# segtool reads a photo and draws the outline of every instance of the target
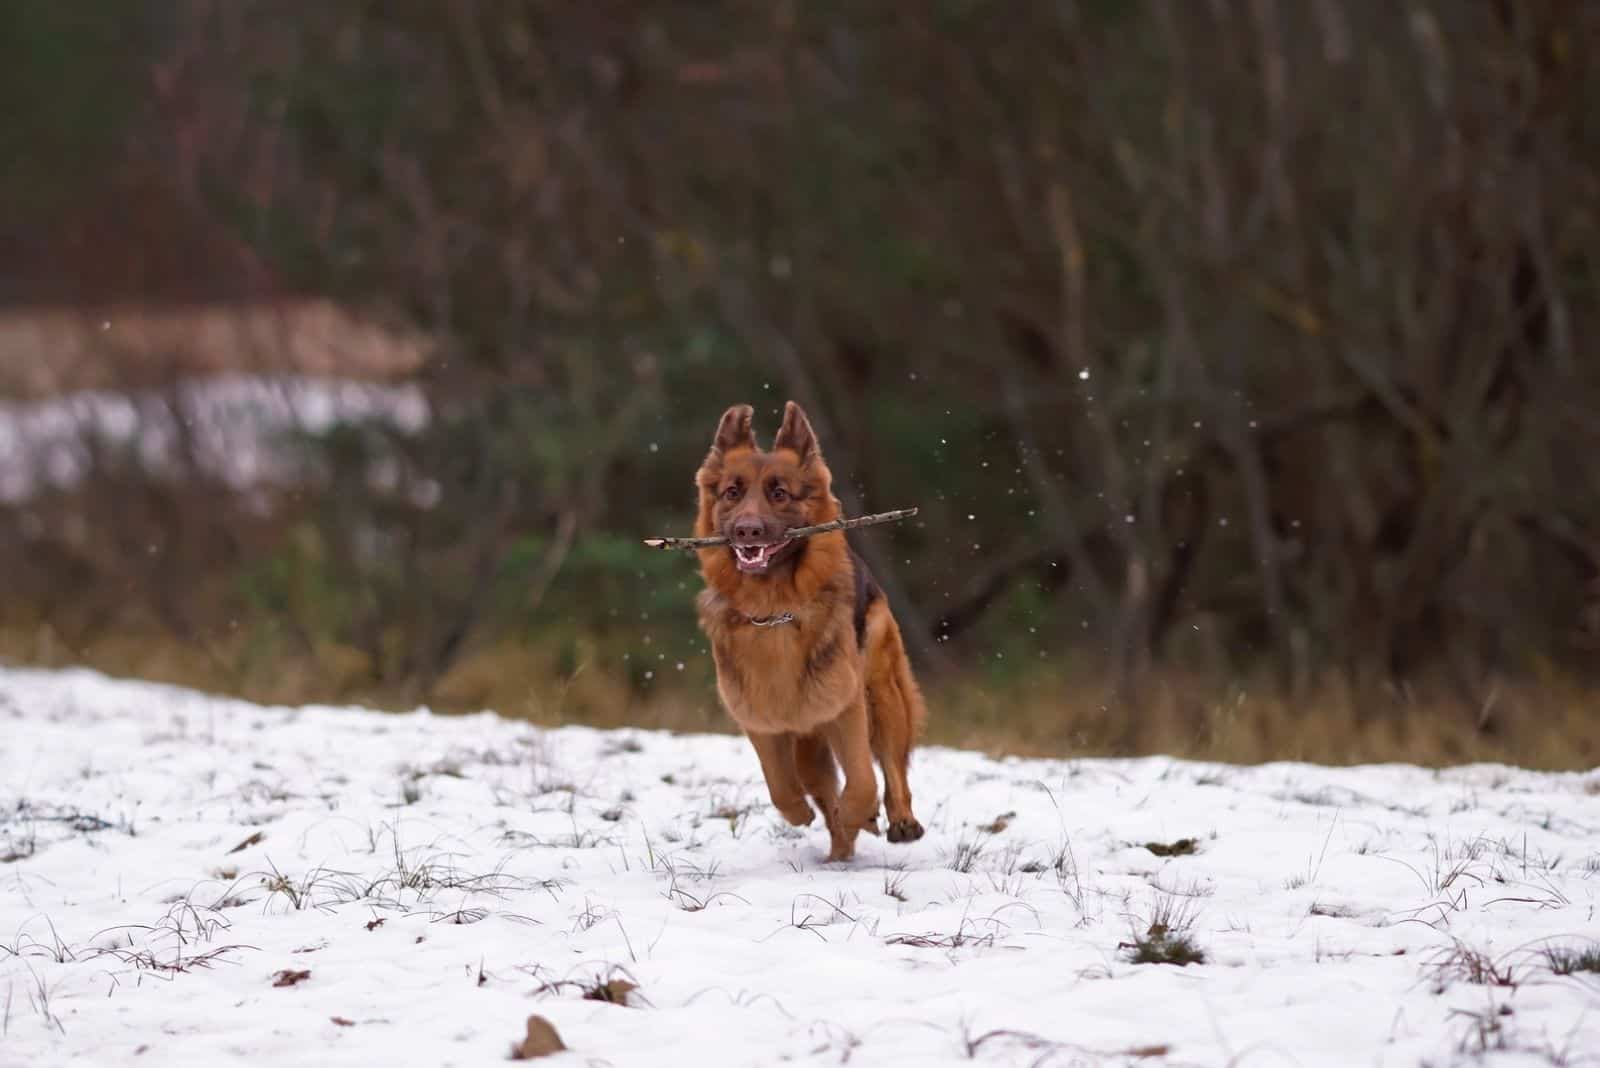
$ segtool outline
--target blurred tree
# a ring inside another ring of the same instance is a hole
[[[1421,0],[1405,5],[1218,0],[1208,3],[667,4],[484,0],[299,5],[191,0],[170,9],[152,129],[176,184],[193,189],[292,286],[347,299],[428,331],[438,344],[424,377],[437,416],[421,439],[348,432],[329,442],[326,490],[306,512],[349,607],[305,621],[365,649],[374,672],[426,693],[473,638],[520,618],[493,595],[514,577],[534,589],[517,611],[604,630],[618,606],[577,597],[549,604],[574,544],[686,527],[690,475],[721,408],[744,399],[775,411],[789,395],[809,405],[850,510],[920,504],[919,525],[860,538],[925,660],[960,669],[1015,651],[1081,650],[1127,696],[1158,666],[1227,675],[1266,666],[1291,690],[1335,671],[1362,680],[1445,678],[1473,702],[1502,675],[1595,666],[1582,591],[1600,580],[1600,372],[1584,354],[1595,320],[1600,8],[1577,0]],[[609,558],[642,603],[663,573],[625,553]],[[398,455],[404,475],[375,491],[366,473]]]

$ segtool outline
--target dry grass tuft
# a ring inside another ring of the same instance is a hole
[[[1549,970],[1555,975],[1568,976],[1580,973],[1600,973],[1600,943],[1592,943],[1583,947],[1548,946],[1543,949],[1541,954]]]
[[[1520,982],[1516,969],[1507,958],[1496,958],[1485,952],[1456,939],[1450,946],[1434,954],[1425,964],[1425,969],[1431,976],[1435,993],[1442,993],[1452,984],[1457,982],[1485,986],[1515,988]]]
[[[1137,964],[1172,964],[1180,966],[1205,963],[1206,955],[1193,936],[1192,929],[1195,919],[1194,903],[1201,891],[1177,892],[1157,887],[1148,921],[1142,934],[1135,934],[1130,941],[1118,944],[1129,962]]]

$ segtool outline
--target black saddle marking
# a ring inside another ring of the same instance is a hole
[[[850,554],[854,574],[854,609],[853,618],[858,647],[864,649],[866,630],[866,619],[868,610],[871,604],[883,596],[883,591],[872,575],[866,563],[852,548]]]

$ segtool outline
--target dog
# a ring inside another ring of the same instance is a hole
[[[914,814],[908,776],[910,753],[926,721],[926,707],[886,597],[840,530],[797,539],[785,537],[787,530],[836,520],[842,513],[815,433],[802,407],[790,400],[770,452],[759,449],[752,430],[753,407],[731,406],[722,416],[710,450],[696,474],[698,505],[695,536],[726,536],[728,545],[697,549],[705,587],[697,599],[699,623],[711,646],[720,701],[756,751],[772,803],[791,826],[808,826],[819,809],[830,835],[829,862],[851,859],[860,830],[877,835],[879,800],[874,757],[884,773],[888,841],[900,843],[918,840],[924,831]]]

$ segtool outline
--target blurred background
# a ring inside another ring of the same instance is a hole
[[[0,659],[13,664],[84,665],[264,699],[495,710],[540,721],[724,729],[691,600],[700,585],[692,556],[644,550],[641,537],[690,531],[694,472],[725,406],[753,402],[765,437],[789,397],[810,410],[848,513],[919,505],[919,519],[852,536],[889,591],[933,706],[932,740],[1022,753],[1166,753],[1235,760],[1499,760],[1562,768],[1600,762],[1600,371],[1593,354],[1600,272],[1600,6],[1580,0],[1039,0],[587,2],[560,0],[166,0],[0,5],[0,253]]]

